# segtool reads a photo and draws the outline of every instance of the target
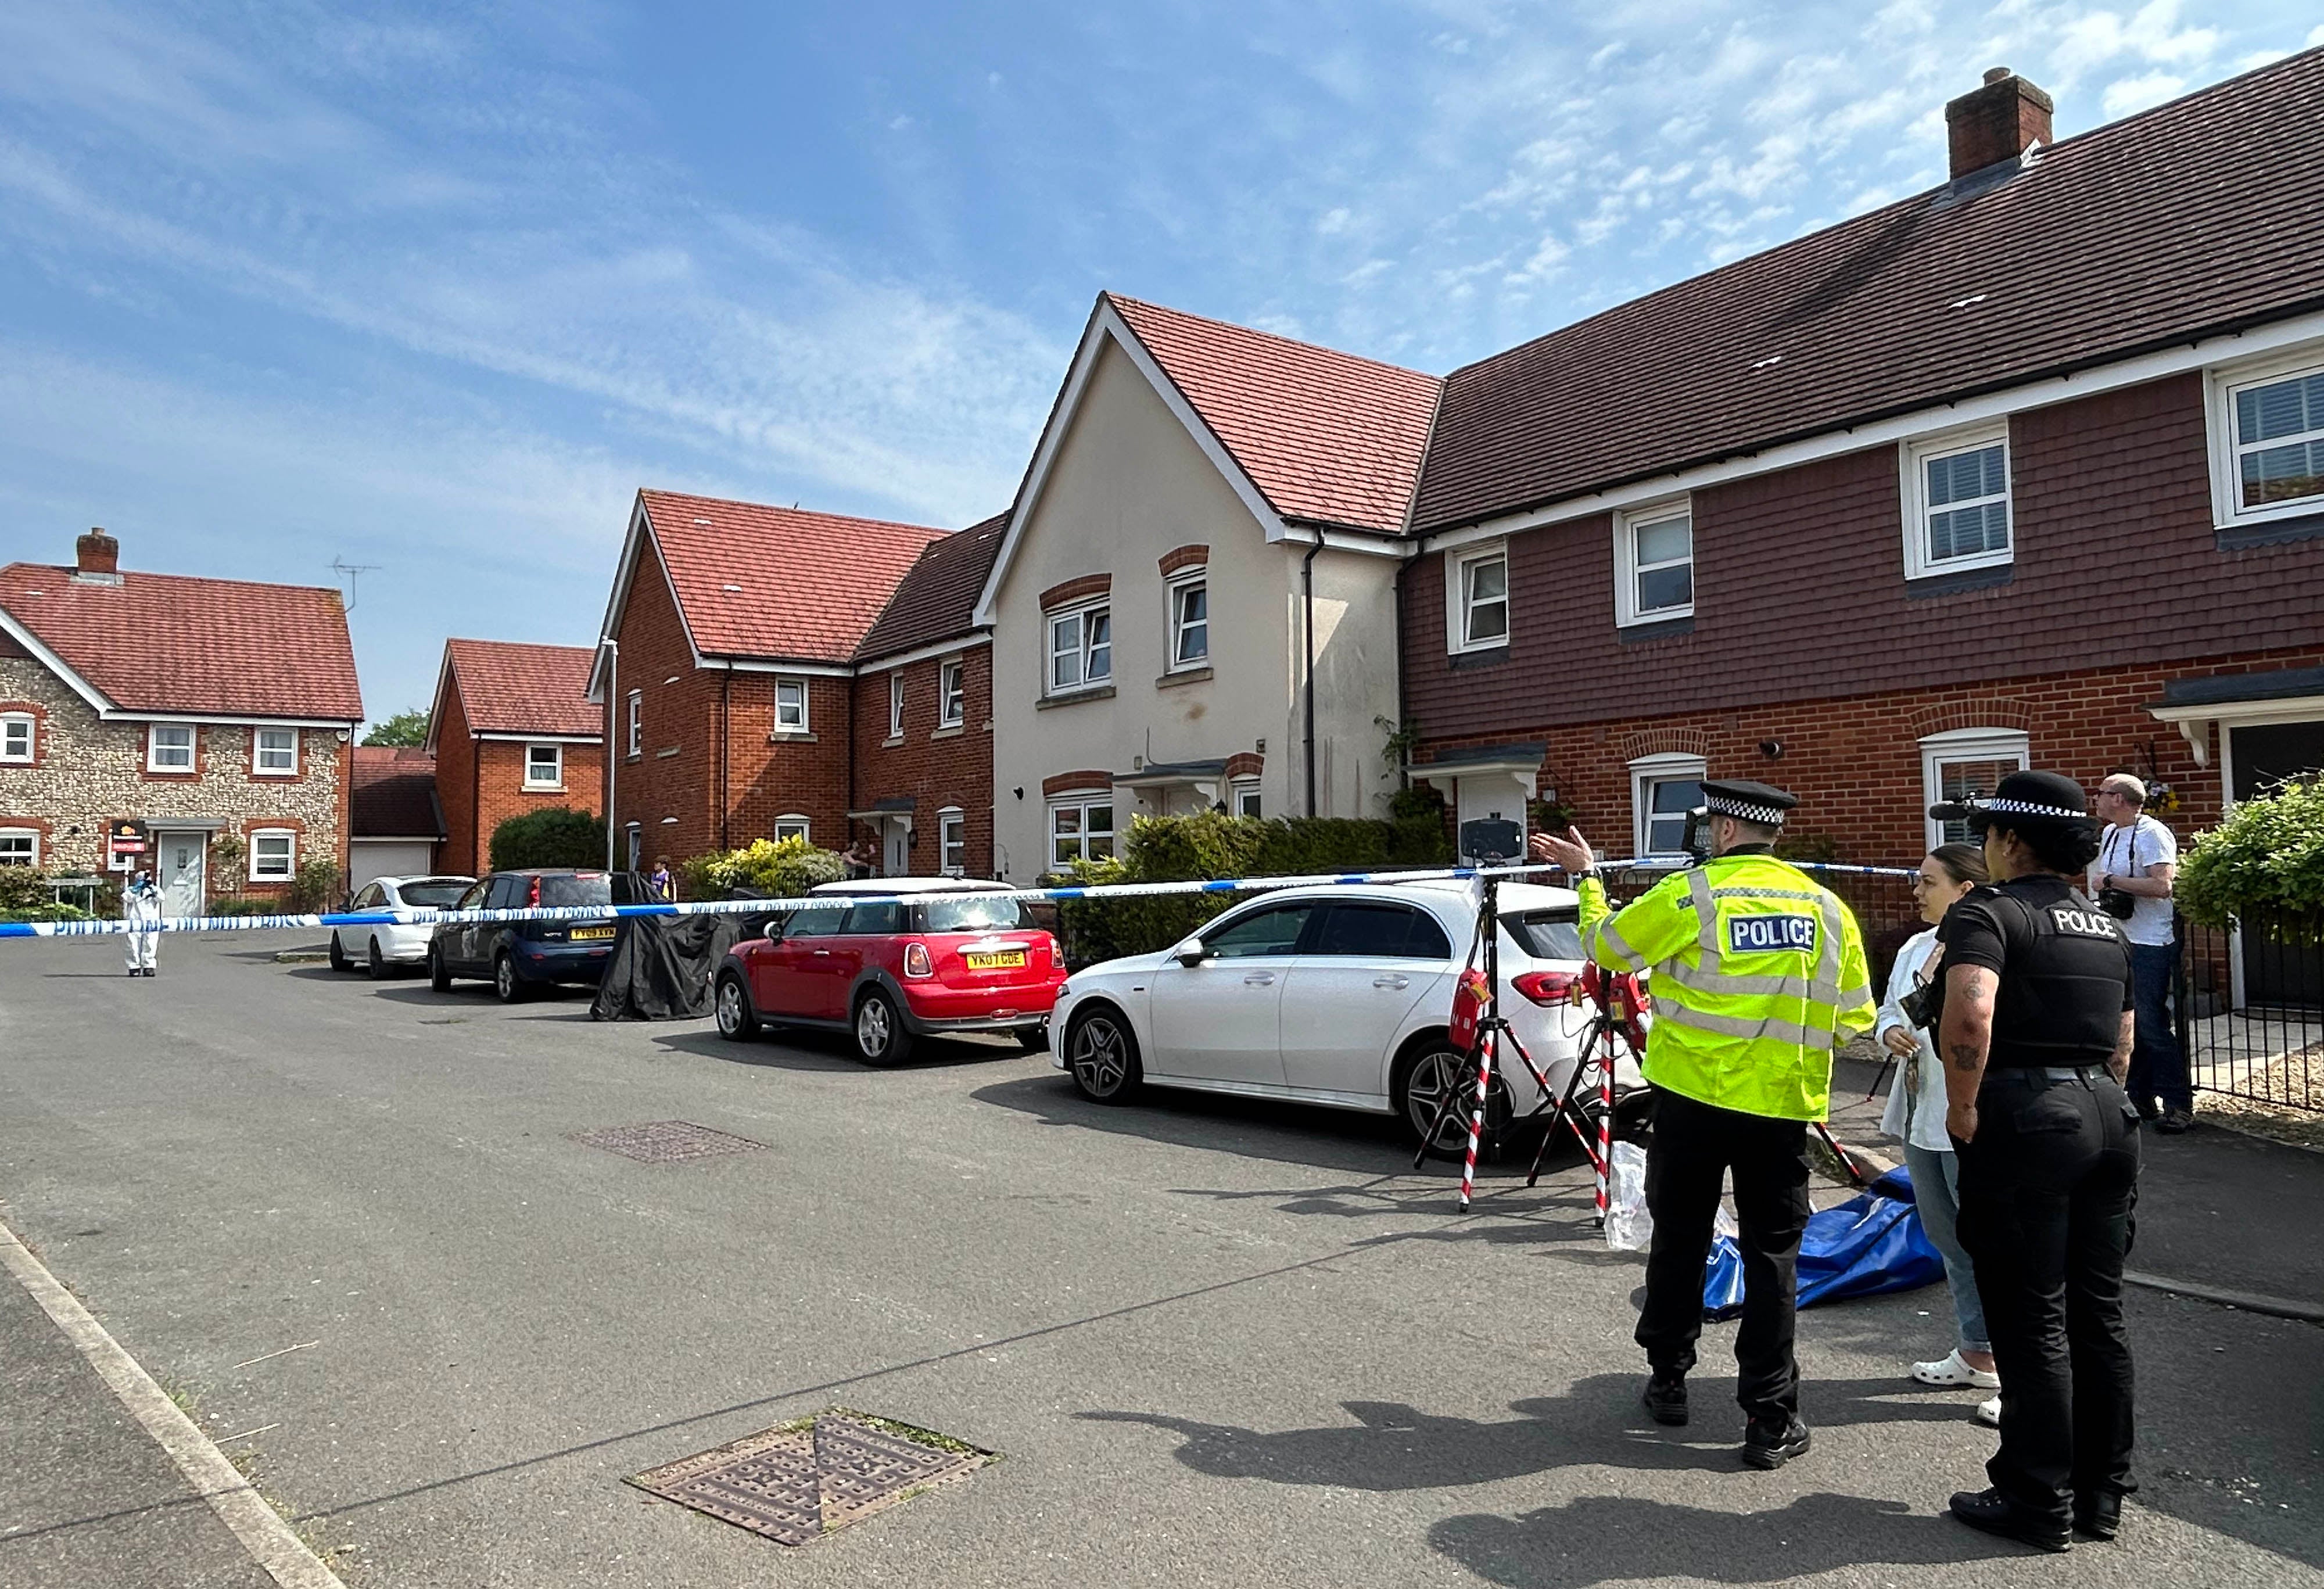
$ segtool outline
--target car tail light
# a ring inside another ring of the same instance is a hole
[[[903,960],[905,975],[908,977],[926,978],[933,975],[932,956],[927,945],[919,942],[909,942],[905,946]]]
[[[1564,971],[1538,971],[1521,974],[1511,979],[1512,989],[1536,1005],[1547,1006],[1570,1002],[1576,987],[1578,978]]]
[[[1049,965],[1051,969],[1063,969],[1065,965],[1061,949],[1056,940],[1052,937],[1045,938]]]

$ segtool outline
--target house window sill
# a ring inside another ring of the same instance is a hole
[[[1091,701],[1114,698],[1116,692],[1114,687],[1108,685],[1104,687],[1043,697],[1036,702],[1037,709],[1045,710]]]
[[[811,732],[798,731],[777,731],[770,734],[767,740],[770,744],[819,744],[818,735]]]
[[[955,724],[935,729],[930,734],[930,740],[952,738],[961,736],[964,731],[964,725]]]
[[[1210,680],[1213,677],[1213,669],[1207,665],[1172,671],[1157,678],[1155,682],[1156,688],[1166,688]]]
[[[277,781],[294,781],[300,777],[296,771],[273,771],[255,770],[253,774],[254,778]]]
[[[1474,649],[1449,653],[1449,670],[1458,671],[1496,667],[1507,661],[1510,654],[1508,646],[1504,644],[1486,649]]]
[[[1997,564],[1944,573],[1932,574],[1907,580],[1905,589],[1906,599],[1918,599],[2002,587],[2012,583],[2014,564]]]
[[[565,786],[560,783],[557,784],[536,783],[527,782],[521,786],[523,792],[530,793],[565,793]]]
[[[657,759],[664,759],[679,755],[682,747],[674,745],[660,750],[655,753]]]
[[[2324,537],[2324,511],[2216,527],[2217,550],[2227,550],[2299,541]]]
[[[884,739],[881,743],[882,748],[890,748],[902,745],[906,743],[906,736],[899,734],[890,735]]]
[[[1618,626],[1617,633],[1618,643],[1628,644],[1689,635],[1694,631],[1694,621],[1691,614],[1670,619],[1637,623]]]

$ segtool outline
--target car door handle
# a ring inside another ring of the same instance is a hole
[[[1408,987],[1410,979],[1401,975],[1384,975],[1374,978],[1372,984],[1375,988],[1395,990],[1400,990]]]
[[[1271,985],[1276,980],[1275,973],[1268,971],[1255,971],[1246,975],[1243,980],[1245,984],[1258,986]]]
[[[818,948],[812,951],[815,957],[829,957],[833,952],[827,949]]]

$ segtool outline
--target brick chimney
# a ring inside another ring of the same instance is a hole
[[[100,527],[95,527],[77,539],[75,578],[106,582],[118,582],[118,540]]]
[[[2036,142],[2046,147],[2052,140],[2053,101],[2046,92],[2002,66],[1986,71],[1982,87],[1947,104],[1950,179],[1957,180],[2020,155]]]

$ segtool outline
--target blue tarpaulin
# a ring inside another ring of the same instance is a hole
[[[1798,1306],[1915,1289],[1943,1279],[1943,1261],[1922,1229],[1907,1170],[1900,1167],[1879,1178],[1866,1191],[1844,1204],[1812,1215],[1803,1234],[1798,1261]],[[1716,1236],[1706,1267],[1704,1293],[1705,1318],[1724,1320],[1739,1315],[1745,1293],[1741,1253],[1731,1237]]]

